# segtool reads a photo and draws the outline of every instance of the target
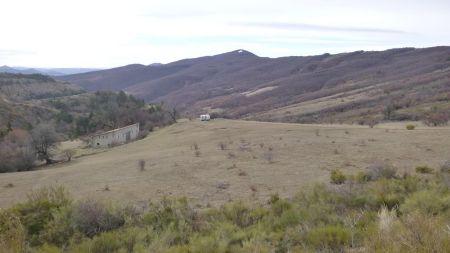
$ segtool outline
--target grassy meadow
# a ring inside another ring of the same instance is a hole
[[[450,156],[450,141],[444,141],[450,133],[450,128],[432,128],[419,126],[412,130],[406,130],[405,124],[393,124],[379,125],[374,128],[364,126],[342,125],[307,125],[229,120],[214,120],[210,122],[183,121],[150,133],[147,138],[125,145],[103,150],[95,150],[80,147],[81,142],[64,142],[60,149],[73,148],[77,147],[75,157],[71,162],[51,165],[38,170],[28,172],[0,174],[0,207],[7,207],[24,200],[30,191],[46,186],[64,186],[76,199],[85,197],[144,205],[150,200],[160,199],[165,196],[178,197],[187,197],[191,202],[201,205],[220,205],[230,200],[241,199],[257,202],[264,201],[273,193],[278,193],[283,197],[290,197],[316,183],[329,183],[329,171],[339,169],[347,173],[363,171],[370,165],[382,162],[391,164],[398,168],[399,173],[407,172],[414,173],[415,167],[424,165],[437,168]],[[145,161],[145,168],[141,171],[139,164],[140,159]]]

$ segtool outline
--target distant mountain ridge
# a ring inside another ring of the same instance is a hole
[[[151,102],[164,102],[173,105],[189,114],[196,115],[206,111],[218,113],[225,117],[294,122],[351,122],[388,119],[415,119],[422,117],[420,113],[429,110],[433,106],[443,110],[450,107],[445,101],[450,93],[450,47],[443,46],[423,49],[407,48],[394,49],[383,51],[359,51],[348,53],[274,58],[260,57],[248,51],[238,50],[222,54],[182,60],[166,64],[148,66],[136,64],[105,70],[59,77],[59,79],[74,83],[88,90],[123,90]],[[393,114],[387,116],[383,113],[390,104],[395,109]]]
[[[48,76],[40,74],[26,74],[4,73],[0,73],[0,99],[5,99],[12,102],[20,103],[29,100],[35,99],[52,98],[79,94],[85,92],[84,90],[77,86],[66,82],[58,81]]]
[[[38,68],[16,67],[11,67],[4,65],[6,66],[0,66],[0,73],[4,73],[25,74],[40,74],[52,76],[56,76],[69,75],[82,73],[101,70],[100,69],[90,68]]]

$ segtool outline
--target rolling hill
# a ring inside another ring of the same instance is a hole
[[[315,56],[271,58],[260,57],[243,49],[218,55],[182,60],[166,64],[151,65],[147,66],[136,64],[111,69],[60,77],[60,79],[77,84],[88,90],[124,90],[150,102],[166,102],[193,116],[206,111],[215,112],[224,117],[289,122],[328,122],[357,123],[378,122],[382,120],[417,120],[423,118],[426,113],[432,111],[447,111],[450,107],[449,103],[450,83],[450,47],[435,47],[422,49],[406,48],[370,52],[360,51],[333,55],[327,54]]]
[[[446,127],[434,128],[419,126],[413,131],[406,130],[403,124],[390,123],[370,128],[366,126],[332,125],[311,125],[230,120],[214,120],[209,122],[191,121],[183,121],[150,133],[147,138],[128,144],[104,150],[84,148],[73,142],[63,143],[59,150],[76,147],[76,154],[72,162],[52,165],[36,171],[0,174],[0,187],[13,183],[14,188],[3,188],[0,192],[0,207],[6,207],[23,200],[31,190],[50,185],[62,185],[78,199],[85,197],[113,200],[133,204],[145,204],[150,199],[160,199],[165,196],[178,197],[185,196],[197,203],[204,205],[208,203],[219,205],[233,199],[243,199],[261,202],[266,200],[273,193],[277,192],[287,197],[292,197],[299,191],[317,183],[329,183],[329,170],[339,168],[348,173],[356,173],[377,162],[386,160],[398,167],[400,176],[403,172],[414,173],[414,168],[419,165],[426,165],[437,168],[444,162],[450,149],[450,142],[442,140],[448,136],[450,128]],[[140,160],[146,161],[146,171],[140,171],[138,165]],[[257,188],[256,195],[251,188]],[[104,190],[107,185],[109,191]]]

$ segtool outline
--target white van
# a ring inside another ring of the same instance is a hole
[[[210,119],[210,115],[208,114],[203,114],[205,115],[200,115],[200,120],[203,121],[209,121]]]

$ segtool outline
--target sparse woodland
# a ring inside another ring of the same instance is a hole
[[[100,131],[110,130],[139,122],[141,131],[140,136],[144,136],[155,127],[167,125],[173,123],[173,117],[169,116],[168,110],[161,105],[149,105],[123,92],[110,92],[82,93],[77,89],[68,90],[68,84],[58,82],[49,77],[36,74],[31,75],[11,74],[1,73],[0,78],[0,95],[6,95],[10,94],[7,98],[16,102],[7,102],[0,96],[0,109],[2,113],[0,117],[0,172],[7,172],[31,170],[37,160],[44,161],[48,164],[53,163],[52,154],[59,141],[81,137]],[[25,94],[41,94],[37,97],[33,96],[29,97]],[[58,88],[53,90],[53,86]]]

